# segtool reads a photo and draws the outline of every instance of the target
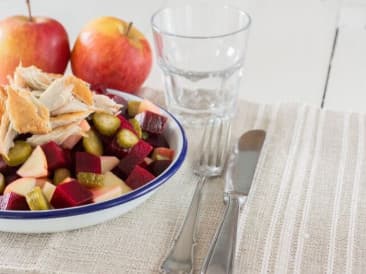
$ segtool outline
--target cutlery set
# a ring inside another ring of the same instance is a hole
[[[217,122],[217,131],[215,132],[212,125],[206,126],[202,138],[201,149],[207,149],[201,151],[199,162],[195,173],[200,175],[191,204],[182,227],[167,256],[161,266],[161,273],[193,273],[194,248],[196,244],[196,230],[200,199],[203,186],[208,178],[215,176],[219,176],[224,172],[225,184],[224,193],[225,211],[220,224],[214,236],[200,272],[202,274],[211,274],[232,273],[236,244],[238,222],[240,210],[245,203],[251,186],[260,154],[265,138],[265,131],[261,130],[252,130],[244,133],[233,147],[230,154],[226,157],[230,136],[230,122]],[[219,172],[209,174],[208,170],[214,167],[218,168]],[[222,130],[225,128],[229,130]]]

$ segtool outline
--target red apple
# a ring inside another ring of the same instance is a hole
[[[20,62],[25,66],[35,65],[44,71],[52,73],[64,73],[70,56],[70,51],[68,37],[64,28],[60,23],[53,19],[44,17],[32,17],[29,12],[29,16],[12,16],[0,21],[0,84],[7,84],[7,75],[12,75],[15,69]]]
[[[124,21],[114,17],[101,17],[92,21],[86,25],[79,35],[72,50],[71,59],[72,70],[75,75],[90,83],[95,86],[102,86],[132,93],[136,92],[146,79],[150,71],[152,63],[152,55],[150,46],[143,34],[130,24]]]

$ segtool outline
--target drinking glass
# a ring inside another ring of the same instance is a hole
[[[151,20],[158,63],[163,72],[165,87],[165,98],[168,110],[175,114],[186,126],[201,126],[210,121],[219,118],[231,118],[235,113],[240,81],[246,48],[246,44],[250,22],[250,16],[245,12],[234,7],[217,5],[206,3],[199,3],[183,6],[167,7],[158,11],[153,15]]]

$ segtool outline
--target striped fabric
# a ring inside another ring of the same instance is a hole
[[[238,138],[244,131],[254,128],[266,129],[267,137],[247,203],[240,216],[235,268],[237,274],[276,273],[280,274],[293,273],[366,273],[366,120],[364,115],[323,111],[313,107],[293,104],[263,105],[240,102],[238,115],[234,122],[233,138]],[[158,273],[159,265],[181,225],[192,196],[197,178],[192,172],[193,159],[197,159],[197,148],[202,130],[188,130],[189,144],[188,158],[179,172],[150,199],[140,207],[125,215],[112,221],[86,229],[49,235],[21,235],[0,233],[0,273],[139,273],[143,274]],[[201,208],[194,274],[198,272],[224,210],[223,199],[223,178],[210,179],[204,190],[203,201]]]
[[[366,273],[366,203],[364,198],[366,193],[365,150],[365,116],[360,114],[340,113],[329,111],[321,111],[315,107],[290,105],[262,106],[258,111],[255,127],[267,129],[267,140],[246,207],[241,217],[240,238],[237,255],[236,273]],[[240,110],[245,113],[245,107]]]

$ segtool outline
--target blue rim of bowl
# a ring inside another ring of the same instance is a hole
[[[44,211],[32,211],[0,210],[0,219],[13,219],[17,220],[32,219],[37,219],[60,218],[94,213],[94,212],[114,207],[136,199],[154,190],[160,186],[176,173],[179,168],[182,164],[187,154],[187,140],[185,132],[180,122],[170,112],[163,108],[154,104],[160,109],[167,113],[169,117],[173,119],[178,126],[180,132],[182,137],[182,148],[178,157],[169,168],[164,171],[163,173],[147,184],[129,193],[108,201],[63,209],[56,209]],[[125,93],[121,91],[107,91],[112,94],[120,96],[136,97],[137,98],[142,99],[141,97],[134,95]]]

